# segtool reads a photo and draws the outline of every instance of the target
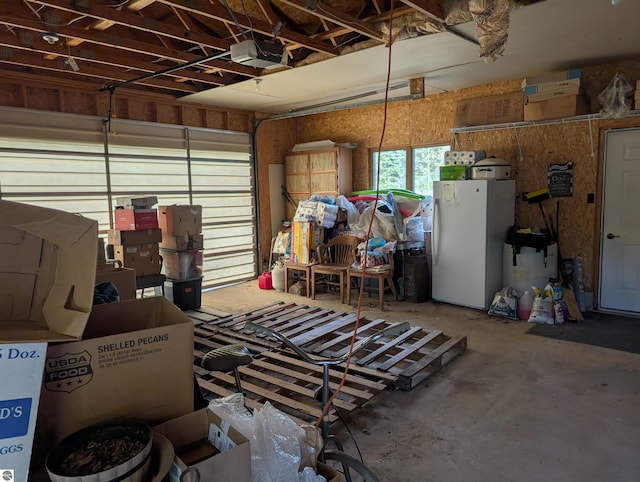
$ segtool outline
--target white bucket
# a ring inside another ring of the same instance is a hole
[[[515,288],[520,296],[527,290],[532,291],[532,287],[544,288],[548,282],[549,278],[557,276],[557,244],[553,243],[547,247],[547,255],[545,264],[544,248],[536,252],[536,248],[528,247],[520,247],[520,253],[515,255],[515,267],[512,245],[505,243],[503,254],[503,286]]]

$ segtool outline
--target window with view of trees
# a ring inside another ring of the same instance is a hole
[[[450,149],[450,145],[439,145],[422,147],[394,149],[372,152],[372,189],[376,187],[378,171],[378,163],[380,163],[380,178],[379,189],[407,189],[423,195],[432,195],[433,182],[439,180],[439,167],[444,165],[444,153]]]

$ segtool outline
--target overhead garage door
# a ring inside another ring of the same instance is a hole
[[[112,210],[115,198],[123,195],[146,194],[157,195],[160,204],[201,204],[203,208],[203,232],[205,241],[203,286],[217,286],[253,278],[257,274],[255,198],[249,134],[114,120],[109,125],[98,118],[16,109],[0,108],[0,196],[4,199],[19,201],[74,212],[98,220],[101,236],[112,226]]]

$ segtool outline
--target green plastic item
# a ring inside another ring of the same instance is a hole
[[[409,190],[399,189],[382,189],[378,191],[374,190],[353,191],[352,196],[367,195],[375,195],[377,194],[384,195],[390,192],[395,196],[398,197],[398,196],[414,200],[424,200],[425,196],[414,192]]]

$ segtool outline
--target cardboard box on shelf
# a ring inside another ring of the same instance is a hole
[[[146,298],[94,306],[82,340],[48,346],[38,419],[38,441],[41,451],[45,453],[52,445],[66,436],[86,426],[108,419],[122,417],[138,418],[154,425],[191,412],[193,407],[193,323],[185,314],[163,297]]]
[[[529,103],[525,105],[525,121],[533,121],[560,118],[588,114],[590,106],[587,98],[583,96],[569,96],[556,98],[540,102]]]
[[[458,102],[454,122],[454,127],[472,126],[477,125],[506,123],[522,121],[524,117],[523,113],[524,105],[524,95],[521,91],[512,93],[462,100]]]
[[[138,245],[154,243],[159,243],[162,239],[162,231],[159,229],[148,229],[131,231],[127,230],[124,231],[115,229],[108,232],[108,243],[114,245]]]
[[[162,273],[170,279],[177,280],[186,280],[188,279],[202,277],[203,255],[202,250],[174,251],[164,249],[160,252],[163,260],[162,267]]]
[[[528,96],[530,95],[537,94],[552,92],[562,89],[579,86],[581,85],[581,78],[572,78],[574,79],[569,79],[557,81],[540,83],[537,84],[525,85],[523,89],[524,94]]]
[[[116,206],[121,207],[127,209],[150,209],[159,202],[157,196],[125,196],[121,197],[116,197]]]
[[[97,265],[95,285],[106,282],[110,282],[115,285],[119,293],[120,301],[130,300],[136,298],[136,276],[135,269],[114,267],[111,263],[105,264]]]
[[[57,210],[0,200],[0,342],[33,341],[63,341],[81,338],[92,307],[97,255],[97,221]]]
[[[579,86],[568,86],[570,87],[561,88],[553,90],[546,92],[529,95],[526,98],[526,104],[528,103],[539,102],[556,98],[570,96],[575,96],[584,93],[583,89]]]
[[[164,235],[171,235],[194,234],[201,233],[202,229],[202,206],[198,205],[172,205],[168,206],[158,206],[159,225]]]
[[[523,90],[528,85],[562,81],[577,78],[581,78],[581,69],[570,69],[570,70],[554,72],[527,77],[523,79],[522,84]]]
[[[251,482],[251,457],[249,440],[227,422],[222,420],[217,414],[208,409],[203,409],[169,421],[154,427],[154,430],[169,439],[174,447],[176,455],[173,465],[169,473],[169,482],[179,482],[181,473],[189,466],[197,467],[203,481],[212,480],[219,482]]]
[[[136,277],[158,274],[161,272],[161,261],[158,244],[150,243],[152,244],[120,246],[114,246],[114,253],[115,259],[121,262],[123,267],[134,269]]]
[[[47,349],[47,342],[36,342],[34,343],[0,343],[0,415],[0,473],[13,472],[2,480],[14,481],[28,481],[28,476],[42,382],[42,377]]]
[[[158,222],[158,215],[156,209],[135,209],[116,209],[114,212],[114,225],[117,230],[127,231],[142,230],[156,229],[159,227]]]
[[[163,235],[160,244],[160,248],[176,251],[181,251],[193,249],[204,249],[204,239],[202,234],[195,233],[193,234],[171,235]]]

